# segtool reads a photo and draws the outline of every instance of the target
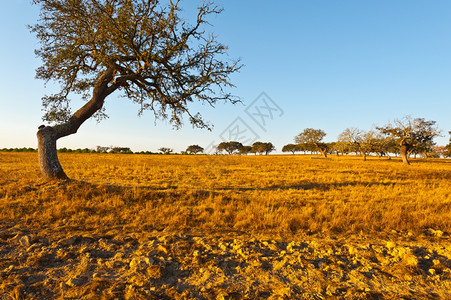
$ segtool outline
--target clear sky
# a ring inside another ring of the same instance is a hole
[[[243,105],[220,104],[214,109],[197,104],[192,105],[192,111],[200,112],[215,125],[213,131],[194,129],[187,123],[182,130],[173,130],[171,125],[164,121],[155,121],[151,111],[137,117],[137,107],[126,99],[111,95],[105,103],[110,118],[99,123],[91,119],[81,126],[77,134],[60,139],[57,147],[80,148],[111,145],[129,147],[134,151],[147,150],[155,151],[164,146],[180,151],[192,144],[199,144],[205,148],[212,143],[216,144],[231,137],[245,141],[271,141],[279,151],[306,127],[321,128],[327,133],[326,140],[333,141],[346,127],[357,127],[367,131],[375,125],[384,125],[387,121],[407,115],[435,120],[444,133],[436,142],[443,145],[447,143],[451,120],[451,0],[380,0],[376,1],[348,0],[299,0],[295,1],[217,0],[218,4],[224,8],[224,13],[212,18],[210,30],[216,34],[221,42],[229,46],[231,58],[241,58],[244,68],[232,78],[237,87],[231,92],[243,99]],[[0,85],[0,147],[36,147],[36,128],[42,124],[41,97],[55,91],[51,84],[44,88],[44,82],[34,79],[35,69],[41,64],[33,52],[39,45],[25,25],[35,23],[39,12],[30,0],[3,1],[0,12],[1,60]],[[198,1],[186,1],[186,10],[191,10]]]

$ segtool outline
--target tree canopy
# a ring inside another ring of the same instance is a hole
[[[33,0],[40,8],[40,17],[37,24],[29,28],[36,34],[41,46],[36,52],[43,62],[36,72],[36,77],[48,81],[57,81],[61,88],[56,94],[44,96],[42,100],[45,113],[43,119],[57,125],[51,126],[40,126],[38,133],[39,159],[42,173],[47,177],[66,178],[57,158],[56,149],[56,140],[76,132],[83,122],[95,115],[99,120],[106,116],[104,106],[105,98],[115,92],[139,105],[139,114],[146,110],[152,110],[156,118],[167,119],[177,128],[183,125],[183,116],[188,116],[189,122],[196,127],[211,129],[211,125],[203,120],[201,114],[190,111],[189,104],[195,101],[213,105],[220,101],[236,103],[239,99],[225,90],[232,85],[229,76],[240,69],[239,61],[231,61],[226,56],[228,48],[217,40],[214,35],[206,33],[207,18],[211,15],[219,14],[222,10],[208,1],[198,8],[196,19],[191,24],[181,17],[180,1],[137,0]],[[72,114],[70,105],[70,96],[78,93],[88,102]]]
[[[319,150],[327,158],[328,145],[322,142],[323,138],[327,135],[324,131],[320,129],[306,128],[304,131],[297,135],[294,139],[297,144],[303,145],[304,148],[311,151]]]
[[[265,155],[267,155],[271,152],[275,150],[275,149],[274,145],[270,142],[254,142],[251,148],[251,152],[260,154],[265,153]]]
[[[35,53],[43,60],[43,65],[37,69],[37,78],[47,81],[54,80],[61,84],[60,93],[43,97],[45,113],[44,120],[58,122],[70,120],[76,116],[71,114],[69,95],[73,93],[82,94],[86,100],[92,96],[93,88],[102,83],[107,87],[101,91],[107,95],[117,91],[140,106],[139,113],[147,109],[153,110],[157,117],[168,118],[177,127],[182,126],[182,114],[187,114],[193,126],[208,127],[199,114],[191,114],[187,105],[196,99],[213,105],[219,100],[237,102],[237,98],[224,91],[223,87],[234,86],[229,80],[229,75],[240,68],[238,61],[228,62],[224,61],[227,47],[216,41],[215,36],[206,34],[203,28],[207,21],[208,15],[221,13],[221,9],[210,3],[205,3],[199,8],[196,20],[191,26],[178,15],[181,9],[178,1],[170,1],[166,6],[157,0],[34,0],[41,8],[39,23],[31,27],[42,45]],[[100,119],[104,115],[100,108],[95,112]]]
[[[358,152],[362,154],[364,160],[366,160],[366,157],[369,152],[377,152],[376,145],[377,145],[376,132],[372,131],[364,131],[354,127],[351,127],[344,130],[338,137],[338,141],[344,143],[348,145],[348,150]]]
[[[409,164],[408,157],[411,152],[416,150],[418,151],[428,147],[432,148],[434,144],[433,139],[440,134],[440,132],[436,125],[436,121],[428,120],[428,121],[423,118],[411,118],[410,116],[406,116],[401,120],[397,119],[389,123],[382,127],[376,127],[380,132],[386,135],[393,137],[400,147],[400,152],[404,163]]]
[[[192,154],[202,153],[204,150],[204,148],[196,144],[197,145],[191,145],[187,147],[186,152]]]
[[[283,146],[282,151],[283,152],[292,152],[292,154],[296,154],[294,153],[300,151],[301,147],[299,145],[295,144],[287,144]]]
[[[225,151],[229,154],[240,151],[243,147],[243,144],[239,142],[235,141],[230,141],[228,142],[221,142],[217,147],[218,151]]]

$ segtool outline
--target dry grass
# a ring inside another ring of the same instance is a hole
[[[451,227],[451,160],[419,161],[410,166],[405,166],[395,161],[379,160],[375,159],[365,162],[355,158],[342,158],[331,160],[315,160],[302,156],[164,156],[65,154],[61,155],[61,161],[66,171],[74,181],[62,184],[46,183],[40,179],[35,154],[10,154],[0,153],[1,170],[0,195],[2,199],[0,217],[4,220],[26,219],[27,224],[34,225],[65,220],[70,223],[80,223],[101,231],[119,224],[131,227],[137,230],[166,229],[187,231],[194,230],[213,232],[231,231],[258,234],[295,234],[301,232],[334,234],[343,233],[366,233],[371,234],[398,231],[420,233],[430,229],[449,232]]]
[[[45,182],[40,178],[36,153],[0,153],[0,242],[2,254],[17,251],[11,244],[24,245],[44,239],[51,245],[61,247],[59,241],[76,237],[107,237],[125,240],[127,236],[141,245],[161,237],[202,237],[209,242],[199,249],[217,257],[225,255],[217,243],[228,239],[242,245],[237,248],[229,245],[244,262],[253,261],[251,250],[265,241],[272,241],[279,252],[269,264],[272,273],[294,267],[310,255],[313,268],[322,269],[317,260],[324,258],[321,248],[329,249],[337,257],[351,256],[346,263],[357,266],[351,259],[361,259],[360,266],[365,268],[372,262],[380,268],[374,279],[363,277],[358,280],[364,286],[338,284],[331,287],[326,283],[332,280],[325,273],[309,273],[318,283],[316,296],[345,296],[352,292],[360,293],[359,297],[376,299],[385,293],[394,297],[414,295],[415,290],[422,297],[447,296],[450,286],[451,251],[449,234],[451,227],[451,160],[415,160],[411,166],[405,166],[396,160],[370,159],[366,163],[355,157],[335,157],[331,160],[310,159],[306,156],[178,156],[87,154],[60,154],[60,160],[66,172],[73,180],[65,182]],[[248,294],[240,294],[238,287],[210,270],[210,277],[221,281],[222,285],[212,285],[210,292],[182,293],[200,284],[206,266],[221,269],[223,265],[208,264],[205,259],[184,283],[185,287],[169,282],[162,283],[153,293],[142,295],[188,298],[220,298],[220,290],[231,297],[266,298],[279,295],[293,297],[301,291],[307,291],[314,286],[298,284],[294,277],[301,269],[285,275],[281,282],[269,277],[264,280],[268,264],[252,268],[233,279],[246,281],[257,290],[248,289]],[[90,298],[87,288],[115,294],[102,276],[72,284],[65,276],[63,285],[53,281],[63,291],[45,294],[25,289],[24,280],[15,282],[9,273],[3,270],[3,284],[0,291],[8,291],[8,298],[42,295]],[[288,252],[287,243],[306,240],[318,242],[298,249],[296,262],[285,261],[283,269],[278,267],[280,251]],[[382,273],[402,274],[401,285],[412,286],[401,290],[393,286],[384,291],[379,287],[391,280]],[[197,240],[176,238],[174,245],[187,248],[185,255],[195,256]],[[150,265],[142,278],[164,277],[160,265]],[[126,286],[116,286],[119,299],[140,295]],[[81,257],[76,266],[77,280],[91,271]],[[355,268],[347,266],[337,282],[350,282]],[[28,264],[41,266],[45,257],[38,256],[28,257]],[[324,261],[330,270],[343,264],[330,258]],[[165,284],[176,290],[176,294],[162,293]],[[149,252],[158,250],[159,244],[152,242]],[[0,262],[0,269],[9,267],[6,259]],[[127,273],[133,259],[128,256]],[[62,262],[66,254],[61,253],[57,255]],[[261,279],[254,278],[260,272]],[[101,238],[90,238],[98,242]]]

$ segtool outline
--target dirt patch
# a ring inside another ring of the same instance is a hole
[[[110,299],[316,299],[335,297],[379,299],[406,298],[451,298],[451,250],[449,236],[425,236],[421,238],[376,240],[361,236],[331,237],[305,236],[288,240],[273,240],[248,236],[187,235],[165,232],[125,234],[116,229],[105,235],[97,235],[81,232],[68,237],[61,232],[43,230],[37,232],[4,226],[0,231],[0,299],[91,299],[95,298]]]

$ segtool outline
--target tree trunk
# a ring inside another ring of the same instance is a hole
[[[390,159],[391,161],[391,157],[388,151],[385,151],[387,152],[383,152],[387,155],[389,161]]]
[[[365,151],[363,151],[361,152],[363,156],[363,160],[366,161],[367,160],[367,156]]]
[[[410,163],[408,159],[408,154],[409,146],[406,144],[402,144],[400,148],[400,152],[402,159],[403,163],[410,165]]]
[[[63,179],[68,179],[60,164],[57,156],[56,141],[57,140],[56,135],[54,128],[50,127],[40,126],[37,134],[38,142],[38,151],[39,163],[42,175],[46,178]]]
[[[62,168],[57,156],[56,142],[59,138],[76,133],[81,124],[93,115],[97,111],[101,109],[107,96],[116,90],[118,86],[114,84],[109,86],[109,84],[114,78],[114,68],[109,68],[100,75],[94,87],[92,99],[74,113],[68,121],[62,124],[51,126],[40,126],[37,134],[38,142],[38,151],[39,163],[42,175],[48,179],[66,179],[68,178]]]

